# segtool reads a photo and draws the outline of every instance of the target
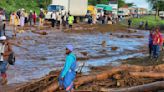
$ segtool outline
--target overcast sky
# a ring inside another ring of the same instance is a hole
[[[124,0],[128,3],[133,3],[138,7],[146,8],[149,9],[149,5],[147,1],[145,0]]]

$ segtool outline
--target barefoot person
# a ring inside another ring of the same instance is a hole
[[[73,53],[72,50],[73,52],[73,46],[71,45],[67,45],[66,48],[66,56],[67,54],[65,64],[63,69],[62,69],[61,73],[59,77],[59,81],[60,87],[64,87],[64,88],[67,92],[71,92],[69,91],[73,92],[73,82],[75,78],[76,74],[75,70],[76,66],[76,57]]]
[[[5,36],[1,36],[0,39],[0,71],[2,79],[1,84],[3,85],[7,83],[7,74],[6,74],[8,63],[8,58],[12,51],[11,45],[10,45],[6,39],[6,37]]]

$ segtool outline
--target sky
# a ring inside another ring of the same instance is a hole
[[[146,8],[149,9],[149,5],[147,1],[145,0],[125,0],[125,2],[129,3],[133,3],[138,7]]]

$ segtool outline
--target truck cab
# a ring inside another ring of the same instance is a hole
[[[63,9],[64,11],[64,6],[60,5],[56,5],[52,4],[47,7],[47,11],[48,11],[45,17],[46,20],[50,20],[51,19],[51,15],[53,11],[58,12],[62,11]]]

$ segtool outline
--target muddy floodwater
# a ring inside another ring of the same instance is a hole
[[[86,73],[90,70],[89,68],[93,66],[102,66],[110,63],[114,65],[118,65],[120,63],[116,61],[133,57],[140,57],[144,56],[143,51],[144,47],[148,46],[147,45],[148,40],[147,35],[148,37],[148,32],[144,31],[140,31],[132,33],[113,32],[112,34],[110,33],[111,32],[102,34],[103,33],[96,33],[92,34],[84,33],[66,33],[58,31],[47,31],[48,35],[41,35],[30,32],[32,31],[28,31],[17,35],[16,41],[21,44],[21,47],[13,46],[14,50],[16,54],[16,62],[15,66],[10,66],[8,72],[8,78],[9,84],[26,82],[35,79],[40,78],[44,76],[53,70],[57,70],[61,69],[64,63],[65,55],[65,45],[69,44],[70,43],[74,45],[74,51],[78,58],[78,62],[79,66],[83,64],[85,61],[85,66],[82,71]],[[102,45],[103,40],[104,41],[103,46]]]

